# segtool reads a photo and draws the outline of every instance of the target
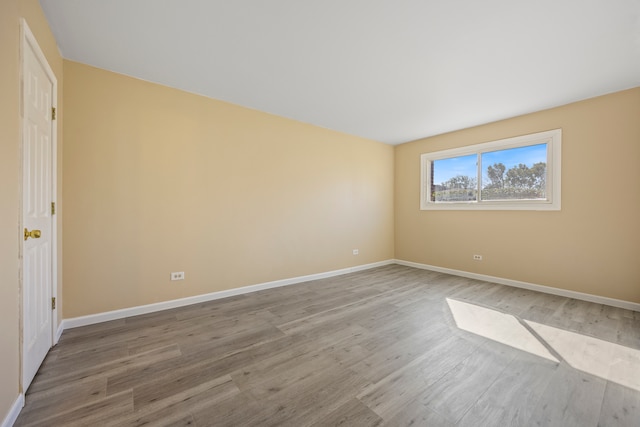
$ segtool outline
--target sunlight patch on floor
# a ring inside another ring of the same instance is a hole
[[[515,316],[492,309],[448,298],[446,300],[456,323],[459,328],[529,353],[536,355],[555,362],[559,362],[547,348],[550,348],[573,368],[636,390],[640,392],[640,350],[631,348],[574,332],[530,321],[523,321],[539,336],[537,337],[521,323]]]
[[[452,313],[458,327],[465,330],[501,343],[539,356],[555,362],[559,362],[538,339],[531,334],[515,317],[495,310],[447,298],[446,300]]]
[[[574,368],[617,383],[635,390],[640,391],[640,351],[635,349],[581,334],[529,321],[525,322],[560,354],[563,359]]]

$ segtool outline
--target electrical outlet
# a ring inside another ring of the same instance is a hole
[[[353,249],[353,255],[358,255],[359,253],[359,249]]]
[[[482,255],[480,255],[474,254],[473,257],[474,260],[478,261],[482,261],[483,258]]]
[[[172,272],[171,275],[171,279],[172,281],[183,280],[185,279],[185,273],[183,272]]]

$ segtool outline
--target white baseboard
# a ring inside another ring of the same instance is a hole
[[[551,294],[617,307],[640,312],[640,304],[611,298],[519,281],[463,271],[395,259],[326,272],[280,280],[178,299],[106,312],[61,320],[56,336],[58,340],[64,330],[164,310],[258,291],[321,279],[355,272],[392,264],[396,264],[439,272],[511,286]]]
[[[640,304],[632,302],[616,299],[585,293],[557,288],[525,282],[491,276],[452,269],[434,266],[396,259],[394,263],[401,265],[455,275],[495,283],[520,288],[561,296],[626,309],[640,312]]]
[[[10,410],[2,422],[1,427],[12,427],[17,419],[21,411],[24,406],[24,394],[20,393],[20,394],[12,406]]]
[[[394,263],[393,259],[379,262],[320,273],[279,280],[221,291],[173,300],[106,312],[90,315],[66,319],[60,323],[58,337],[66,329],[74,328],[154,312],[233,296],[279,287],[351,273],[387,265]]]

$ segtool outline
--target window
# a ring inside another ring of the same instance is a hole
[[[549,131],[448,150],[422,154],[421,159],[421,210],[456,210],[469,209],[500,210],[560,210],[561,129]]]

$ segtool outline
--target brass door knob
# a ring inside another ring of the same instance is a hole
[[[41,231],[39,230],[35,230],[29,231],[26,227],[24,230],[24,238],[25,242],[29,237],[36,239],[41,237]]]

